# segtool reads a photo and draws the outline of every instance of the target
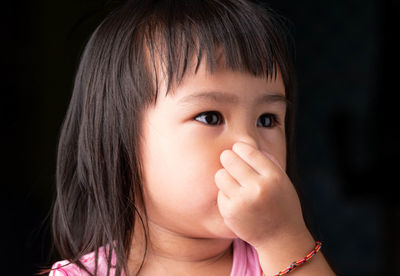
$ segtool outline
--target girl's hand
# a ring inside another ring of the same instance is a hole
[[[238,237],[256,247],[262,247],[273,239],[284,239],[309,233],[303,219],[300,202],[294,187],[289,178],[279,165],[275,158],[267,153],[263,153],[250,145],[242,142],[238,142],[233,145],[233,150],[226,150],[221,153],[220,159],[224,168],[217,171],[215,175],[215,181],[219,190],[217,199],[219,210],[226,224]]]

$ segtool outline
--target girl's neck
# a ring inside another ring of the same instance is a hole
[[[140,275],[229,275],[232,267],[233,252],[232,239],[219,239],[195,238],[184,236],[161,227],[149,221],[149,227],[150,243],[147,249],[146,258],[142,269]],[[135,231],[131,253],[131,256],[143,257],[143,254],[138,252],[138,244],[142,244],[143,251],[143,242],[138,241],[143,239],[143,229],[139,230],[139,225]],[[135,258],[130,257],[130,263],[131,271],[137,271],[134,269],[141,260],[134,260]]]

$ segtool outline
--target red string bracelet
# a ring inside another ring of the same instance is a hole
[[[285,275],[292,271],[297,267],[303,264],[312,258],[321,248],[321,242],[317,241],[316,244],[315,248],[308,254],[303,258],[299,260],[294,262],[285,269],[273,275],[274,276],[280,276]],[[265,276],[264,272],[262,275]]]

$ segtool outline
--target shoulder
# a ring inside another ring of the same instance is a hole
[[[57,262],[53,264],[49,276],[88,276],[91,275],[77,265],[67,260],[63,260]],[[91,252],[83,256],[80,260],[87,270],[94,274],[95,264],[95,252]],[[104,251],[103,247],[99,248],[98,263],[98,275],[106,275],[107,271],[107,262]]]
[[[66,260],[62,260],[64,261],[59,261],[53,264],[53,265],[49,274],[49,276],[58,276],[81,275],[85,275],[84,273],[77,265],[73,264]]]

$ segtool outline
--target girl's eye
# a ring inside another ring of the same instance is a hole
[[[222,123],[222,117],[220,113],[216,111],[209,111],[201,113],[195,117],[195,121],[196,120],[208,125],[218,125]],[[272,114],[264,114],[259,117],[259,119],[257,122],[257,126],[262,127],[269,128],[273,128],[277,124],[279,124],[278,120],[276,115]]]
[[[257,122],[257,126],[269,128],[273,128],[275,125],[279,123],[276,115],[272,114],[263,114],[262,116],[261,114],[259,121]]]
[[[196,116],[195,119],[198,118],[200,118],[201,119],[196,121],[200,121],[206,124],[214,125],[219,124],[221,123],[222,119],[221,119],[222,117],[220,113],[215,111],[207,111],[209,112],[204,112]]]

